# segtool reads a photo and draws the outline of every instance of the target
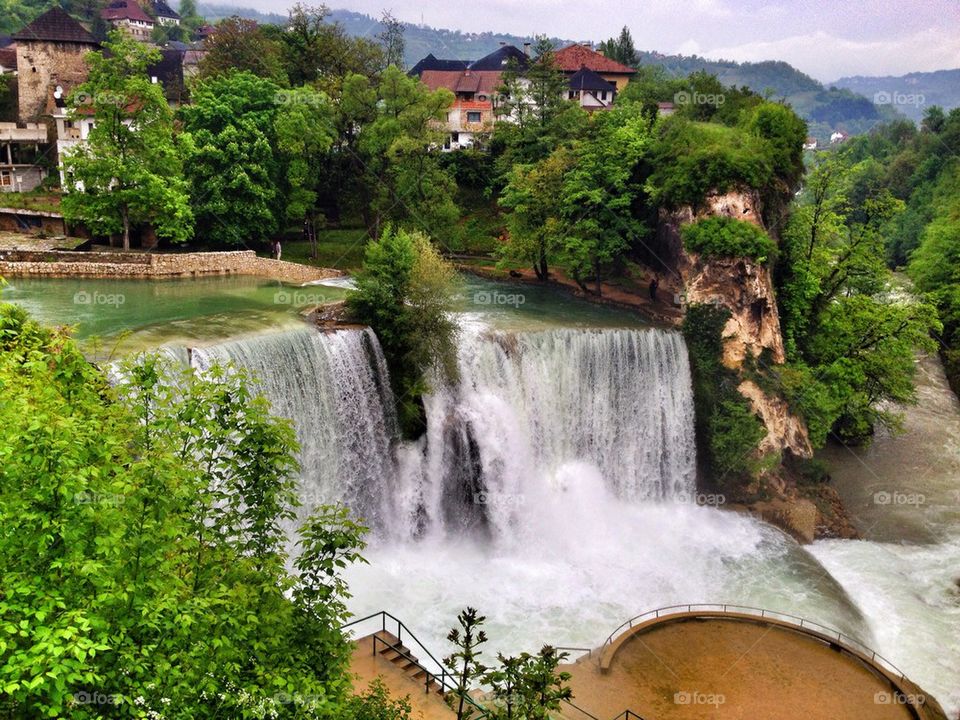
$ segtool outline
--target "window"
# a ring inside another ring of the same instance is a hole
[[[0,171],[0,187],[8,187],[12,186],[12,171]]]
[[[607,99],[607,91],[601,91],[600,94],[600,98],[603,102],[604,101]]]
[[[481,112],[477,111],[467,111],[467,123],[481,123]]]
[[[571,90],[572,91],[568,91],[568,99],[571,100],[575,99],[576,96],[576,92]]]

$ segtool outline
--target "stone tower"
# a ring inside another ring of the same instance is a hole
[[[58,86],[62,88],[64,97],[75,87],[86,80],[88,72],[84,57],[87,53],[98,48],[99,44],[83,26],[59,7],[54,7],[37,18],[13,36],[17,44],[19,115],[20,122],[34,122],[46,119],[54,112],[54,91]]]

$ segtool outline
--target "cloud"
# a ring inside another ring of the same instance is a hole
[[[960,68],[960,35],[942,28],[932,28],[906,35],[870,40],[854,40],[838,37],[823,31],[768,41],[757,41],[736,45],[702,50],[701,54],[707,57],[744,61],[783,60],[818,79],[827,82],[849,75],[902,75],[910,72]]]

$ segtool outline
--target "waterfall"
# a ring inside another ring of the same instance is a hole
[[[323,333],[310,328],[259,335],[193,351],[193,364],[202,371],[216,361],[229,361],[253,374],[278,415],[293,419],[301,446],[302,488],[305,510],[324,502],[343,501],[380,533],[400,538],[433,533],[481,533],[500,538],[511,535],[519,512],[543,512],[589,482],[623,501],[642,502],[671,499],[693,491],[695,459],[692,394],[685,346],[679,333],[652,329],[556,330],[520,333],[493,331],[484,326],[464,324],[459,350],[459,379],[453,383],[432,382],[432,392],[425,397],[427,434],[415,443],[398,443],[387,369],[375,335],[368,329]]]
[[[399,507],[417,532],[425,525],[440,525],[453,532],[481,528],[497,536],[508,532],[519,514],[543,509],[546,496],[565,491],[567,484],[581,482],[584,475],[596,475],[611,493],[623,500],[641,502],[674,498],[694,490],[695,464],[692,393],[685,345],[679,333],[656,330],[594,330],[560,329],[529,333],[494,332],[467,325],[463,330],[459,353],[459,382],[453,385],[434,385],[434,391],[425,399],[428,431],[425,439],[415,447],[402,449]]]
[[[192,364],[201,371],[216,363],[230,362],[253,375],[261,392],[270,400],[274,414],[293,420],[300,445],[302,517],[317,505],[342,501],[374,526],[382,524],[389,509],[382,486],[393,474],[391,447],[396,437],[396,422],[386,366],[377,338],[371,330],[350,329],[324,333],[309,327],[252,336],[192,351]]]

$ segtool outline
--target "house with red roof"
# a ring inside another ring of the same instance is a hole
[[[419,78],[432,91],[445,88],[454,93],[455,101],[447,111],[446,128],[449,134],[443,149],[450,150],[474,147],[482,144],[492,131],[494,122],[494,105],[497,88],[502,84],[502,73],[498,71],[448,70],[424,70]]]
[[[147,14],[136,0],[113,0],[101,12],[101,17],[114,28],[119,29],[142,42],[150,42],[156,22],[151,16]]]
[[[604,80],[614,84],[617,92],[622,91],[636,73],[636,70],[618,62],[593,49],[588,43],[575,43],[554,53],[554,60],[559,69],[572,78],[584,68],[594,73]]]

